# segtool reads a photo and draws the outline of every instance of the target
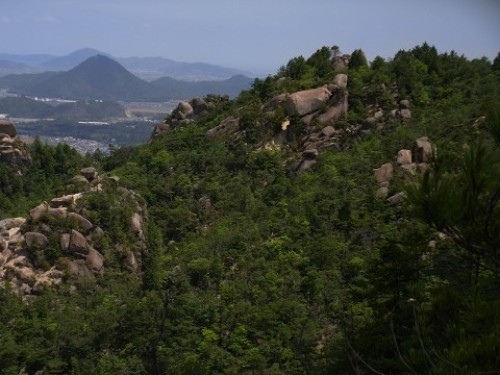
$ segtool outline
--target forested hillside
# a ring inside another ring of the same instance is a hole
[[[400,51],[389,61],[377,56],[369,63],[361,49],[343,56],[337,47],[323,47],[308,58],[294,57],[273,76],[257,80],[234,100],[213,96],[182,103],[155,131],[148,145],[113,150],[111,156],[89,155],[82,157],[63,145],[53,149],[38,142],[31,147],[31,162],[11,163],[0,159],[0,219],[21,215],[18,225],[0,221],[2,240],[0,307],[0,374],[65,374],[237,374],[499,374],[500,370],[500,58],[470,60],[453,52],[441,53],[425,43],[409,51]],[[72,239],[63,247],[62,239],[81,231],[89,245],[82,257]],[[63,210],[54,196],[83,192]],[[22,267],[6,261],[12,252],[24,256]],[[41,271],[61,275],[43,284]],[[28,268],[35,279],[22,280],[19,270]],[[15,227],[25,238],[17,243],[11,241]],[[92,165],[100,174],[84,177]]]

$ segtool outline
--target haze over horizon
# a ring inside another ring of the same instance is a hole
[[[349,2],[321,0],[306,2],[298,0],[238,0],[216,0],[209,2],[201,0],[167,3],[160,0],[148,0],[141,2],[130,0],[46,0],[42,2],[34,0],[3,0],[0,22],[5,37],[0,40],[0,52],[16,54],[44,53],[62,56],[82,48],[94,48],[118,57],[147,57],[159,56],[183,62],[204,62],[253,72],[258,74],[273,73],[291,58],[301,55],[306,57],[322,46],[338,45],[342,52],[349,53],[358,48],[363,49],[370,61],[376,56],[389,57],[401,49],[410,49],[425,42],[435,46],[440,51],[455,51],[470,58],[488,57],[491,61],[500,50],[500,2],[495,0],[448,0],[415,2],[396,0],[365,1],[355,0]]]

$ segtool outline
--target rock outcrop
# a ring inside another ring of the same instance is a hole
[[[427,137],[422,137],[415,140],[411,150],[405,149],[399,150],[395,158],[395,164],[389,162],[384,164],[380,167],[372,171],[379,186],[375,194],[378,199],[385,199],[390,203],[394,205],[400,204],[406,197],[405,192],[399,192],[389,197],[390,189],[390,182],[394,174],[398,174],[404,179],[408,181],[414,181],[417,176],[423,174],[429,167],[429,163],[436,152],[436,148],[431,143]]]
[[[156,137],[180,125],[186,125],[195,122],[200,117],[215,109],[218,106],[228,101],[230,99],[226,96],[209,96],[205,98],[201,98],[197,97],[192,99],[189,101],[181,101],[168,117],[163,121],[155,125],[153,132],[149,141],[150,142]]]
[[[142,271],[142,257],[147,250],[145,233],[143,228],[146,212],[135,193],[119,186],[117,178],[102,176],[93,168],[83,168],[79,177],[85,179],[84,191],[53,198],[50,202],[44,202],[30,210],[27,218],[8,218],[0,221],[0,288],[8,283],[13,291],[22,296],[35,294],[44,287],[54,287],[67,282],[72,283],[82,277],[95,277],[104,273],[106,266],[104,251],[112,251],[101,247],[101,239],[106,235],[105,231],[90,220],[86,213],[85,196],[90,193],[97,194],[105,193],[103,189],[113,189],[119,198],[116,202],[109,200],[108,205],[120,205],[126,202],[136,209],[129,219],[130,233],[127,237],[127,243],[118,243],[111,245],[116,247],[124,264],[130,271],[139,276]],[[69,186],[70,190],[74,187],[72,179]]]
[[[13,123],[9,120],[0,120],[0,160],[14,165],[19,166],[29,163],[31,159],[25,144],[16,137],[17,132]]]

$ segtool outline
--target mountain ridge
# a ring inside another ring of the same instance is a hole
[[[92,48],[83,48],[74,51],[66,55],[58,56],[45,54],[21,55],[0,53],[0,59],[3,60],[26,64],[34,72],[40,72],[46,70],[55,71],[72,69],[86,59],[97,54],[104,55],[113,59],[123,65],[133,73],[143,79],[150,80],[158,79],[163,76],[171,76],[176,79],[193,81],[206,80],[223,80],[235,75],[241,74],[253,76],[252,73],[232,68],[201,62],[180,62],[172,59],[161,57],[116,57],[108,53]],[[5,74],[15,73],[15,71],[5,71]]]
[[[242,90],[250,87],[252,79],[241,76],[234,77],[224,81],[212,81],[188,82],[176,80],[172,78],[153,83],[142,80],[134,75],[113,59],[103,55],[94,55],[67,72],[49,72],[34,74],[11,75],[0,78],[0,86],[24,95],[83,100],[89,99],[108,100],[126,100],[163,101],[175,99],[183,99],[194,96],[202,96],[212,93],[234,97]]]

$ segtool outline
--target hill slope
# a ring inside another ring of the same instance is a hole
[[[253,88],[232,101],[215,96],[183,102],[157,129],[148,145],[113,150],[110,157],[85,157],[86,164],[94,160],[101,173],[68,180],[84,163],[62,147],[52,151],[39,143],[32,148],[33,163],[19,173],[0,163],[2,206],[13,212],[28,199],[37,200],[37,210],[16,212],[28,218],[0,222],[5,247],[2,276],[28,303],[4,288],[0,290],[3,345],[0,349],[2,364],[11,373],[43,371],[56,373],[279,374],[411,374],[498,373],[500,294],[498,283],[500,268],[500,112],[489,113],[500,100],[500,61],[471,60],[424,44],[409,51],[400,51],[388,61],[378,57],[369,65],[362,51],[340,56],[337,48],[323,47],[310,56],[291,59],[276,75],[254,83]],[[51,199],[62,191],[74,192],[76,181],[86,193],[75,199]]]

